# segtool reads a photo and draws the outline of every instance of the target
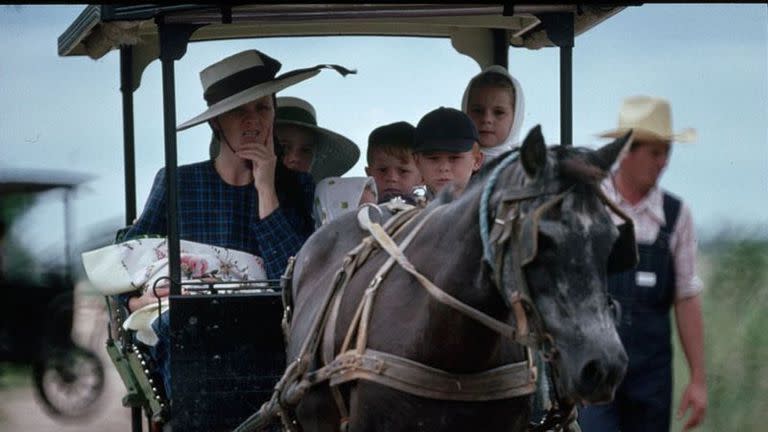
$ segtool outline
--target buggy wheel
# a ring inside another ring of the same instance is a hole
[[[37,393],[47,411],[54,416],[62,418],[77,418],[86,416],[91,413],[104,388],[104,372],[100,359],[92,352],[77,346],[73,346],[67,349],[55,351],[34,366],[34,382]]]

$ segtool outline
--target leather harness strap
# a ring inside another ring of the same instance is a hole
[[[331,309],[328,321],[324,327],[323,334],[322,352],[321,353],[323,364],[328,365],[334,361],[334,347],[335,335],[338,312],[345,290],[347,284],[345,282],[336,292],[332,300]],[[415,218],[414,216],[419,213],[418,209],[409,205],[408,207],[400,207],[399,210],[404,210],[396,214],[385,223],[385,229],[395,232],[395,235],[405,229]],[[370,237],[366,237],[361,245],[362,249],[356,249],[354,254],[355,258],[353,262],[361,264],[366,261],[375,248],[375,244]],[[342,425],[345,425],[349,420],[349,414],[342,395],[337,386],[331,386],[330,390],[339,411]],[[360,265],[350,265],[346,271],[351,276]],[[366,207],[379,209],[378,207],[368,206]],[[358,318],[353,318],[353,321]]]
[[[289,431],[299,430],[292,411],[310,387],[328,380],[342,420],[342,428],[348,420],[348,411],[338,390],[340,384],[359,379],[375,382],[418,396],[438,399],[462,401],[488,401],[527,395],[534,392],[537,370],[533,364],[530,349],[536,339],[528,331],[523,307],[520,301],[513,301],[513,311],[518,321],[518,330],[464,303],[445,292],[416,270],[403,252],[425,224],[442,206],[435,207],[421,219],[399,246],[385,230],[396,226],[401,232],[422,212],[415,208],[403,211],[388,220],[384,227],[370,220],[368,208],[376,206],[368,205],[358,211],[358,222],[371,234],[347,254],[328,291],[295,360],[291,362],[276,386],[271,399],[255,414],[238,427],[237,431],[245,431],[264,426],[274,414],[280,417],[284,428]],[[458,311],[503,336],[528,346],[527,360],[472,374],[453,374],[408,359],[367,348],[368,323],[377,289],[395,263],[412,275],[435,300]],[[371,282],[363,296],[344,340],[340,354],[326,362],[333,354],[333,343],[340,299],[353,273],[363,264],[375,247],[374,242],[390,255]],[[316,354],[320,339],[324,340],[321,354],[325,365],[313,371],[308,371],[312,356]],[[353,337],[356,345],[351,348]]]
[[[367,347],[368,325],[376,292],[387,274],[396,263],[415,277],[433,298],[459,311],[507,337],[514,338],[515,329],[463,303],[441,290],[414,268],[403,252],[430,218],[441,207],[437,207],[422,218],[399,246],[382,226],[371,221],[367,210],[358,212],[358,219],[361,225],[390,256],[371,281],[355,313],[341,348],[341,353],[324,366],[308,374],[308,379],[314,383],[328,379],[343,420],[347,417],[347,409],[337,389],[339,384],[360,379],[371,381],[408,393],[428,398],[463,401],[484,401],[510,398],[530,394],[535,390],[536,372],[529,353],[528,360],[473,374],[453,374],[402,357],[373,350]],[[329,336],[328,327],[335,327],[335,316],[332,312],[332,317],[324,335]],[[324,357],[327,358],[329,342],[327,338],[324,342]],[[337,309],[341,289],[336,294],[334,309]]]
[[[401,357],[367,348],[363,355],[351,350],[339,355],[331,364],[330,385],[335,386],[347,382],[361,379],[378,383],[417,396],[434,399],[464,401],[484,401],[505,399],[530,394],[535,390],[536,370],[526,361],[509,364],[500,367],[474,374],[453,374]]]
[[[403,253],[403,248],[399,247],[394,241],[383,229],[379,224],[371,222],[366,213],[361,211],[358,216],[362,226],[369,231],[379,244],[401,268],[410,273],[433,298],[443,304],[450,307],[475,320],[503,336],[515,340],[516,333],[514,328],[460,301],[442,290],[419,272],[415,268]],[[422,222],[410,235],[415,235],[426,220],[426,217]],[[433,212],[437,210],[438,206]]]

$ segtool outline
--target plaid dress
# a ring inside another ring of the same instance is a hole
[[[264,219],[259,218],[257,192],[253,185],[237,186],[230,185],[223,181],[216,170],[212,159],[178,167],[178,218],[180,238],[186,240],[239,250],[260,256],[264,261],[267,278],[279,278],[284,271],[289,257],[296,254],[311,233],[313,224],[309,213],[314,193],[314,184],[310,175],[303,173],[299,174],[302,198],[305,203],[305,209],[288,208],[281,206]],[[125,240],[151,234],[163,235],[167,234],[165,171],[163,167],[157,174],[142,215],[126,234]],[[279,190],[278,197],[281,203],[285,201]]]

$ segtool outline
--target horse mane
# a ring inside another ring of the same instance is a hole
[[[558,165],[560,173],[560,175],[574,181],[589,184],[598,184],[607,176],[608,172],[587,160],[586,154],[579,152],[569,152],[560,155],[560,161]]]
[[[597,185],[607,176],[608,172],[589,161],[589,154],[580,149],[562,145],[554,148],[554,157],[557,161],[557,167],[559,175],[570,181],[577,183],[584,183],[590,185]],[[493,171],[501,162],[513,152],[518,151],[518,147],[500,155],[491,161],[484,163],[480,170],[472,175],[463,195],[469,195],[467,192],[482,186]],[[453,201],[453,195],[446,188],[437,195],[435,200],[441,203],[447,203]],[[548,150],[553,150],[551,146]]]
[[[483,163],[482,167],[475,173],[471,177],[466,187],[463,195],[468,195],[467,191],[475,188],[479,185],[484,185],[487,178],[497,165],[498,166],[510,153],[518,151],[518,147],[503,153],[487,163]]]

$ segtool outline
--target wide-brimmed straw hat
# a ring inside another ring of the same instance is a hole
[[[177,130],[183,130],[207,121],[240,106],[276,92],[315,76],[324,68],[333,69],[345,76],[356,72],[337,65],[318,65],[313,67],[294,70],[276,77],[281,66],[280,62],[256,50],[246,50],[223,59],[199,72],[208,108],[200,114],[179,125]]]
[[[360,150],[354,142],[340,134],[318,126],[316,112],[313,106],[305,100],[295,97],[277,97],[276,125],[293,125],[304,128],[312,132],[316,138],[314,142],[315,146],[313,162],[310,172],[316,183],[327,177],[341,176],[352,168],[360,156]]]
[[[673,133],[670,104],[664,99],[646,96],[634,96],[624,100],[619,115],[618,128],[599,134],[600,137],[615,138],[622,136],[629,130],[633,130],[633,139],[657,139],[674,142],[691,142],[696,140],[697,135],[695,129],[687,128],[677,133]]]

